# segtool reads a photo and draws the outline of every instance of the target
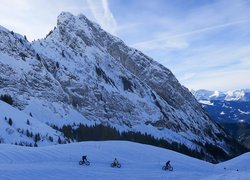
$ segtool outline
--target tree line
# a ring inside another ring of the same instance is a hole
[[[204,159],[206,156],[203,150],[199,151],[197,150],[189,149],[186,145],[177,143],[178,142],[171,142],[171,143],[162,138],[156,138],[150,134],[138,132],[130,132],[132,131],[124,132],[120,132],[116,129],[113,127],[105,126],[101,124],[92,126],[89,126],[81,124],[80,125],[73,127],[69,125],[64,125],[61,129],[55,126],[56,125],[52,126],[52,127],[62,132],[63,132],[64,136],[70,141],[75,141],[79,142],[84,141],[92,141],[115,140],[123,140],[135,142],[145,144],[151,145],[168,149],[175,151],[200,159]],[[213,148],[213,144],[208,147]]]

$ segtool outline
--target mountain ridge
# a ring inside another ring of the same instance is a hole
[[[240,90],[230,91],[224,92],[204,90],[193,91],[193,93],[197,99],[202,105],[207,112],[211,117],[212,119],[218,123],[230,134],[242,144],[250,150],[249,140],[250,142],[250,110],[249,112],[250,106],[250,89],[242,89]]]
[[[195,96],[198,101],[201,100],[217,100],[234,101],[250,101],[250,89],[246,89],[248,88],[244,89],[237,90],[221,91],[214,91],[202,89],[198,90],[191,90],[192,94]]]
[[[5,29],[0,30],[0,83],[0,94],[8,94],[13,97],[15,106],[27,113],[32,113],[34,117],[47,124],[61,126],[65,124],[78,124],[82,122],[89,124],[103,124],[116,127],[121,130],[132,131],[141,131],[167,140],[183,144],[194,150],[201,151],[205,143],[210,143],[222,149],[228,154],[234,154],[231,144],[225,141],[230,139],[223,130],[209,118],[201,106],[187,89],[180,84],[171,71],[137,50],[128,47],[119,39],[102,30],[99,25],[91,22],[83,15],[75,16],[69,13],[63,12],[58,17],[57,26],[45,38],[30,43],[23,37]]]

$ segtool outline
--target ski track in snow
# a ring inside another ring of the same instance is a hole
[[[189,157],[176,152],[152,146],[124,141],[101,141],[99,142],[85,142],[34,148],[17,146],[4,144],[0,144],[0,179],[12,180],[17,179],[35,179],[39,180],[56,179],[60,180],[65,179],[78,179],[127,180],[136,180],[140,179],[144,180],[151,179],[155,180],[166,179],[216,179],[220,180],[227,179],[247,180],[250,176],[250,168],[248,165],[250,158],[249,152],[234,159],[216,165]],[[175,171],[171,172],[160,170],[167,160],[170,160]],[[77,165],[83,154],[87,155],[91,166]],[[120,169],[110,167],[111,162],[116,157],[122,165]]]

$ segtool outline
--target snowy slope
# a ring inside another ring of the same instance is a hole
[[[171,179],[219,179],[217,180],[236,179],[247,180],[250,176],[250,168],[248,165],[250,158],[250,154],[248,153],[226,162],[215,165],[200,160],[194,159],[172,151],[151,146],[123,141],[108,141],[104,142],[89,142],[33,148],[0,144],[0,179],[7,179],[11,180],[18,179],[59,179],[72,179],[76,180],[78,179],[111,180],[116,179],[123,180],[141,180],[150,179],[154,180]],[[89,166],[79,166],[78,162],[83,154],[87,154],[91,165]],[[162,166],[167,160],[171,160],[174,171],[168,172],[161,170]],[[111,168],[110,164],[115,157],[119,160],[122,165],[122,169]]]
[[[203,147],[208,144],[221,148],[229,155],[236,155],[238,149],[233,147],[232,140],[220,127],[209,118],[200,105],[186,88],[181,85],[171,71],[136,49],[130,48],[119,39],[104,31],[96,24],[90,21],[83,15],[75,16],[69,13],[63,12],[58,16],[56,28],[50,32],[46,38],[30,43],[23,37],[0,26],[0,94],[10,94],[14,101],[14,106],[27,114],[31,113],[34,118],[45,124],[61,126],[65,124],[103,124],[118,128],[120,130],[145,132],[156,137],[162,137],[171,143],[183,144],[189,148],[199,152],[203,149],[207,156],[212,159],[211,154]]]
[[[214,144],[220,144],[222,148],[227,149],[226,144],[219,139],[218,134],[226,135],[222,130],[209,119],[195,99],[187,89],[180,84],[170,70],[148,57],[138,50],[128,47],[119,39],[106,32],[98,25],[90,21],[83,15],[75,16],[67,12],[63,12],[58,16],[57,25],[49,34],[46,38],[33,42],[32,46],[40,56],[47,69],[61,85],[62,88],[68,96],[68,101],[75,105],[77,110],[88,119],[98,121],[113,126],[119,126],[123,129],[138,130],[149,133],[155,136],[159,134],[167,140],[182,143],[193,149],[201,149],[192,142],[197,141],[203,143],[208,142]]]
[[[49,126],[44,123],[43,123],[27,114],[21,111],[16,109],[2,101],[0,101],[0,142],[3,143],[10,143],[14,144],[15,143],[29,146],[30,145],[34,146],[35,143],[34,138],[35,134],[39,134],[41,139],[37,143],[38,146],[43,145],[48,145],[55,144],[59,143],[57,141],[59,137],[60,137],[63,142],[64,139],[62,133],[57,131],[53,129]],[[30,135],[32,132],[33,136],[27,135],[27,131],[28,131]],[[10,118],[12,122],[10,126],[9,122]],[[53,138],[53,143],[49,138],[49,137]]]

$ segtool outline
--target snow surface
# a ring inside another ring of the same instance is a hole
[[[57,131],[53,129],[49,126],[32,117],[2,101],[0,101],[0,142],[3,143],[17,143],[21,142],[31,144],[29,143],[34,144],[34,138],[32,137],[28,137],[26,133],[27,130],[33,133],[34,134],[39,133],[41,137],[41,141],[37,142],[38,145],[46,145],[57,144],[57,140],[59,136],[62,140],[64,139],[62,133]],[[54,139],[54,142],[50,142],[48,139],[49,135],[50,136]],[[10,127],[9,122],[8,124],[9,119],[11,119],[13,123]],[[27,124],[27,121],[29,121],[29,124]]]
[[[82,179],[100,179],[105,180],[120,179],[133,180],[144,179],[142,180],[151,179],[202,179],[242,179],[240,180],[249,179],[250,175],[250,167],[248,163],[250,159],[250,154],[247,153],[229,161],[221,163],[216,165],[189,157],[172,151],[152,146],[124,141],[101,141],[97,142],[85,142],[62,145],[57,145],[35,148],[25,147],[3,144],[0,145],[0,179],[54,179],[75,179],[73,180]],[[91,165],[89,166],[81,166],[77,164],[81,156],[87,154]],[[175,170],[171,172],[160,170],[167,160],[172,160],[170,161]],[[115,157],[119,160],[122,165],[122,169],[111,168],[110,164]]]
[[[239,109],[238,110],[239,112],[243,114],[250,115],[250,112],[246,112]]]
[[[46,124],[48,123],[48,119],[50,124],[55,125],[61,127],[64,125],[69,125],[67,124],[73,125],[74,123],[77,124],[83,124],[91,126],[99,122],[94,122],[90,120],[88,120],[82,115],[77,111],[70,106],[67,107],[67,106],[61,103],[53,102],[55,103],[49,103],[46,101],[39,100],[34,98],[35,99],[29,98],[32,99],[32,100],[29,105],[27,105],[23,111],[27,114],[32,113],[33,117]]]
[[[207,105],[212,105],[210,106],[214,105],[214,104],[207,100],[199,100],[199,103]]]

